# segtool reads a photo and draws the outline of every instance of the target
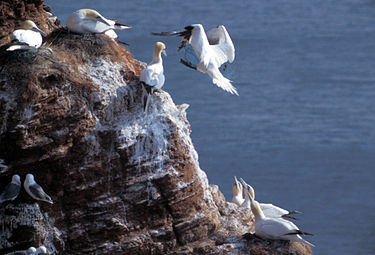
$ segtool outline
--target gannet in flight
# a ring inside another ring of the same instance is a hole
[[[140,80],[144,85],[148,94],[146,102],[144,109],[146,113],[147,112],[149,101],[154,89],[160,89],[164,85],[165,79],[163,71],[163,63],[161,55],[162,52],[166,57],[166,48],[164,43],[160,42],[156,42],[154,45],[153,54],[153,58],[150,64],[148,64],[146,68],[141,71]]]
[[[12,37],[11,46],[10,46],[5,50],[9,51],[20,50],[25,50],[38,48],[41,46],[42,42],[42,35],[46,36],[45,32],[38,28],[34,22],[30,20],[26,20],[21,24],[19,28],[14,31],[13,30]]]
[[[234,176],[234,183],[232,185],[232,190],[233,194],[232,203],[234,203],[240,206],[241,206],[244,201],[244,199],[242,193],[243,187],[241,183],[237,180],[236,176]]]
[[[91,9],[80,9],[75,12],[69,16],[66,23],[69,30],[73,31],[73,32],[82,34],[87,33],[99,33],[99,34],[103,33],[110,37],[110,38],[115,39],[118,37],[114,30],[115,28],[120,30],[130,28],[132,27],[125,25],[117,23],[117,21],[113,20],[107,19],[95,10]]]
[[[24,182],[24,187],[27,193],[33,198],[37,200],[39,200],[47,202],[51,204],[53,204],[53,202],[51,198],[45,193],[41,186],[37,184],[34,180],[34,176],[31,174],[27,174],[26,179]]]
[[[155,33],[151,33],[154,35],[167,36],[178,35],[183,37],[179,50],[189,44],[191,45],[199,60],[199,61],[196,67],[182,60],[180,61],[186,65],[201,72],[206,73],[212,78],[213,83],[229,93],[238,95],[236,88],[232,86],[231,81],[223,76],[219,70],[219,67],[223,64],[229,61],[231,64],[234,60],[235,56],[235,49],[232,41],[225,27],[221,25],[206,32],[201,24],[195,24],[185,27],[184,31],[178,31]]]
[[[12,180],[4,189],[0,196],[0,204],[6,201],[15,200],[19,194],[21,187],[21,185],[20,176],[16,174],[17,175],[13,175]]]
[[[260,203],[260,206],[264,214],[268,217],[274,218],[278,218],[282,217],[283,218],[294,219],[297,219],[292,216],[289,215],[293,214],[297,214],[301,212],[295,211],[289,211],[269,203]],[[245,192],[245,200],[242,205],[242,206],[246,208],[250,208],[250,203],[251,199],[255,199],[255,194],[254,189],[241,178],[240,179],[240,180],[244,187],[244,190],[249,192]],[[250,194],[250,198],[248,195],[246,194]]]
[[[280,218],[273,218],[265,216],[258,202],[254,200],[246,189],[245,188],[245,193],[248,193],[250,200],[251,209],[254,215],[255,224],[255,234],[261,238],[274,239],[292,240],[293,241],[302,242],[314,247],[314,245],[307,241],[303,239],[300,235],[313,235],[306,232],[301,231],[295,224],[287,220]]]

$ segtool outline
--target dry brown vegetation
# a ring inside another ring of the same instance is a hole
[[[27,84],[27,86],[23,86],[23,90],[22,98],[30,102],[35,102],[43,97],[43,91],[45,86],[57,86],[67,82],[80,86],[88,87],[91,91],[98,91],[98,87],[92,83],[91,79],[83,72],[81,67],[96,58],[100,57],[112,62],[120,63],[123,67],[123,77],[126,82],[133,80],[137,80],[140,73],[143,68],[142,63],[134,59],[129,50],[121,46],[116,42],[110,38],[102,34],[87,34],[83,35],[71,33],[66,28],[59,28],[49,34],[41,48],[35,51],[24,51],[12,52],[0,51],[0,65],[6,70],[9,81],[16,86],[19,84]]]

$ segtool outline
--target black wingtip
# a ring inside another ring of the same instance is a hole
[[[295,230],[295,231],[285,234],[286,235],[298,235],[296,234],[303,235],[308,235],[313,236],[313,234],[299,230]]]
[[[287,214],[280,216],[285,219],[287,219],[298,220],[298,219],[294,217],[289,215],[290,214]]]
[[[182,59],[180,59],[180,63],[181,63],[188,67],[192,69],[197,70],[197,68],[193,66],[192,65],[192,64]]]
[[[169,32],[158,32],[160,33],[156,32],[151,32],[152,35],[157,36],[168,36],[179,35],[180,32],[175,31],[171,31]]]

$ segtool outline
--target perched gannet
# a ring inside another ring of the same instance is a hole
[[[146,103],[144,107],[145,112],[147,112],[149,101],[154,89],[160,89],[164,85],[165,79],[163,71],[163,63],[161,55],[162,52],[166,57],[166,48],[164,43],[160,42],[156,42],[154,45],[153,54],[153,58],[150,64],[148,64],[146,68],[142,70],[140,77],[140,81],[142,82],[146,89],[147,93],[147,98]]]
[[[0,204],[6,201],[15,200],[20,192],[21,186],[20,176],[16,174],[14,176],[13,174],[12,180],[4,189],[0,196]]]
[[[38,28],[34,22],[30,20],[26,20],[21,24],[19,28],[12,32],[12,39],[11,46],[10,46],[5,50],[9,51],[20,50],[25,50],[38,48],[41,46],[42,42],[42,35],[45,37],[46,33]]]
[[[36,249],[35,247],[31,247],[26,250],[21,250],[8,253],[5,255],[35,255]]]
[[[36,255],[43,255],[48,254],[47,252],[47,248],[43,245],[37,248],[35,253],[33,254]]]
[[[287,220],[280,218],[273,218],[265,216],[258,202],[251,198],[250,194],[245,188],[245,193],[249,193],[251,209],[254,215],[255,224],[255,234],[261,238],[274,239],[292,240],[293,241],[302,242],[314,247],[314,245],[307,241],[303,239],[300,235],[313,235],[306,232],[301,231],[295,224]]]
[[[269,203],[260,203],[260,206],[263,212],[267,217],[278,218],[282,217],[283,218],[293,219],[295,220],[296,218],[292,216],[289,215],[293,214],[297,214],[301,212],[295,211],[289,211]],[[241,177],[240,180],[243,185],[245,190],[249,191],[245,193],[245,200],[242,205],[242,206],[246,208],[250,208],[250,201],[251,199],[255,199],[255,194],[254,190],[251,185],[247,184]],[[246,194],[250,194],[250,198],[248,195]]]
[[[107,19],[95,10],[89,9],[80,9],[69,16],[66,23],[69,30],[73,31],[73,32],[82,34],[87,33],[104,33],[108,36],[114,39],[118,37],[116,33],[115,33],[113,29],[120,29],[118,30],[126,29],[131,27],[126,25],[120,24],[113,20]]]
[[[47,5],[43,4],[43,8],[47,15],[50,22],[55,24],[58,25],[60,24],[60,22],[57,18],[57,17],[52,11],[51,7]]]
[[[212,78],[213,83],[227,92],[238,95],[236,88],[232,86],[231,81],[223,76],[219,70],[219,67],[223,64],[229,61],[231,64],[234,60],[235,56],[235,49],[232,41],[225,27],[221,25],[206,32],[201,24],[194,24],[185,27],[185,30],[177,32],[178,31],[155,33],[151,33],[154,35],[167,36],[178,35],[183,37],[179,50],[189,44],[191,45],[199,60],[196,67],[182,60],[180,61],[186,65],[201,72],[206,73]]]
[[[51,198],[47,195],[41,187],[41,186],[37,184],[34,180],[34,176],[31,174],[27,174],[26,179],[24,182],[24,187],[27,193],[33,198],[37,200],[39,200],[47,202],[51,204],[53,204],[53,202]]]
[[[232,186],[232,190],[233,194],[232,203],[234,203],[240,206],[241,206],[244,201],[244,199],[242,193],[243,187],[241,183],[237,180],[236,176],[234,176],[234,182]]]

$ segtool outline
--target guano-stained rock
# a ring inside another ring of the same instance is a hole
[[[0,237],[0,254],[44,244],[52,254],[250,254],[311,254],[310,248],[303,244],[259,239],[248,233],[253,230],[252,216],[249,211],[226,201],[216,185],[209,185],[205,172],[200,169],[197,155],[190,137],[191,128],[186,117],[187,105],[175,105],[169,94],[161,90],[154,93],[148,113],[143,113],[143,103],[145,91],[138,81],[138,76],[145,65],[132,57],[129,51],[103,35],[83,35],[71,34],[63,28],[57,28],[48,35],[45,43],[38,52],[0,52],[0,157],[8,167],[0,176],[0,187],[4,187],[15,173],[19,174],[23,182],[27,173],[33,173],[37,181],[54,200],[54,205],[34,201],[23,189],[15,201],[0,206],[0,219],[3,231]],[[36,16],[41,10],[42,1],[16,1],[22,5],[32,6]],[[28,12],[17,12],[25,19]],[[48,46],[54,54],[42,49]]]

